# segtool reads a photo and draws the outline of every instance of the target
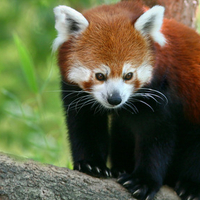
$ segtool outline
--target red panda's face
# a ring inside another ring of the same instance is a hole
[[[154,58],[151,49],[151,40],[134,27],[130,20],[122,16],[109,19],[105,18],[95,19],[89,22],[82,16],[79,16],[72,8],[66,8],[61,6],[59,16],[57,13],[57,18],[67,10],[69,16],[71,27],[67,27],[68,29],[72,28],[78,32],[68,38],[63,33],[61,22],[57,21],[57,29],[60,35],[55,42],[57,46],[61,39],[68,41],[64,43],[59,50],[59,64],[63,78],[69,83],[78,85],[79,87],[88,92],[100,103],[107,108],[113,108],[122,106],[135,92],[146,84],[151,80],[154,62]],[[74,23],[76,19],[70,19],[70,13],[80,17],[76,23]],[[82,29],[77,25],[81,23]],[[142,25],[140,21],[138,26]],[[144,27],[146,31],[148,27]]]
[[[140,66],[135,68],[132,64],[126,63],[122,66],[122,70],[120,76],[116,77],[112,77],[111,75],[112,71],[108,66],[103,66],[96,71],[97,72],[92,72],[92,78],[94,83],[91,87],[91,91],[94,98],[104,106],[107,108],[111,108],[118,107],[122,105],[127,102],[127,101],[134,93],[136,91],[151,79],[152,75],[152,66],[144,63]]]
[[[93,97],[104,106],[108,108],[118,107],[124,104],[134,92],[150,81],[152,74],[153,57],[147,40],[142,37],[133,27],[131,23],[125,23],[121,21],[116,24],[107,24],[105,23],[100,27],[89,25],[88,29],[83,34],[76,38],[72,39],[71,52],[67,55],[66,60],[69,66],[66,69],[64,76],[68,82],[79,85],[84,90],[90,92]]]

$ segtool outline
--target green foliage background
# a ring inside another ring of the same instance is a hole
[[[69,146],[67,142],[67,138],[66,129],[64,121],[64,115],[61,103],[59,81],[59,71],[56,62],[55,56],[51,52],[51,48],[52,42],[56,36],[56,32],[54,28],[54,19],[53,8],[58,5],[67,5],[79,10],[81,10],[103,3],[117,2],[114,0],[86,0],[82,1],[74,0],[1,0],[0,3],[0,151],[26,157],[45,163],[55,164],[53,165],[71,167]]]
[[[117,0],[38,0],[1,0],[0,3],[0,151],[26,157],[45,163],[53,164],[59,166],[71,167],[69,145],[66,138],[67,136],[60,96],[59,78],[59,71],[56,62],[55,56],[51,54],[51,48],[52,42],[56,36],[56,32],[54,28],[54,21],[53,8],[61,4],[70,6],[80,11],[84,9],[104,3],[113,3],[119,1]]]

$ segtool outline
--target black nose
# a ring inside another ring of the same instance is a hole
[[[107,100],[109,104],[114,105],[119,105],[120,104],[122,100],[120,95],[118,94],[120,93],[115,93],[108,95],[108,96]]]

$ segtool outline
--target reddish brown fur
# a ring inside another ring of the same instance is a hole
[[[155,68],[160,78],[165,72],[170,81],[169,86],[174,92],[174,97],[181,97],[186,115],[194,122],[200,123],[200,105],[199,107],[200,98],[200,39],[199,35],[189,28],[172,20],[165,20],[162,31],[167,40],[167,44],[162,48],[156,43],[156,62],[154,65],[149,41],[145,39],[133,28],[133,24],[138,17],[143,13],[146,8],[141,5],[139,1],[131,1],[129,2],[121,2],[115,5],[106,5],[90,10],[84,14],[90,25],[82,35],[78,39],[72,38],[67,42],[62,45],[59,51],[59,65],[63,76],[67,78],[67,73],[69,69],[73,64],[75,59],[81,61],[83,65],[93,69],[102,64],[109,66],[112,69],[110,77],[117,77],[121,76],[123,66],[125,62],[133,61],[139,65],[145,60],[149,60]],[[91,83],[84,83],[87,88],[91,87]],[[140,86],[139,82],[135,85]]]
[[[70,61],[70,57],[72,50],[72,41],[70,40],[62,44],[60,48],[59,47],[58,56],[58,64],[60,68],[60,71],[62,76],[65,80],[66,82],[67,80],[67,76],[69,71],[70,65],[71,64]]]
[[[70,57],[76,58],[78,60],[85,66],[91,69],[93,69],[102,64],[109,66],[112,70],[110,77],[117,77],[121,76],[122,68],[125,62],[129,62],[132,60],[140,66],[144,60],[152,59],[148,51],[148,44],[146,40],[134,29],[132,25],[135,20],[143,13],[145,9],[139,2],[131,3],[133,2],[123,2],[113,5],[105,5],[93,9],[88,11],[84,15],[89,22],[89,26],[83,34],[77,40],[73,38],[69,41],[63,44],[59,51],[59,64],[61,67],[61,71],[65,78],[68,68],[74,64],[74,59],[70,60]]]
[[[157,61],[156,65],[160,74],[166,73],[170,80],[170,87],[173,88],[175,95],[180,96],[183,102],[185,112],[188,117],[190,117],[193,122],[200,122],[200,105],[199,107],[200,99],[200,36],[193,30],[187,27],[172,20],[164,20],[163,31],[162,31],[167,39],[168,44],[163,48],[157,47],[158,50],[157,55]]]
[[[86,67],[95,68],[101,64],[104,64],[108,66],[112,69],[110,77],[120,77],[122,73],[122,68],[125,63],[134,60],[134,63],[138,63],[138,66],[142,64],[143,60],[149,59],[148,44],[140,34],[133,28],[132,24],[144,11],[144,9],[139,2],[134,4],[131,2],[122,2],[115,5],[105,5],[94,9],[85,13],[84,15],[90,24],[88,29],[83,33],[81,40],[79,40],[76,46],[77,50],[77,56]],[[84,47],[84,50],[81,48]]]

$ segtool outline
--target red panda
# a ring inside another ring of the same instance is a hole
[[[110,5],[104,5],[88,10],[82,14],[68,6],[59,6],[54,9],[56,21],[55,27],[58,33],[53,45],[53,50],[58,52],[58,64],[60,68],[61,76],[62,95],[73,159],[74,169],[98,177],[118,177],[118,182],[130,191],[135,198],[142,200],[151,200],[163,184],[173,187],[182,200],[191,199],[200,199],[200,36],[193,30],[173,20],[164,19],[164,6],[155,6],[149,9],[138,0],[133,1],[125,1]],[[110,169],[105,165],[109,155],[112,164]],[[111,125],[107,122],[110,115]]]

